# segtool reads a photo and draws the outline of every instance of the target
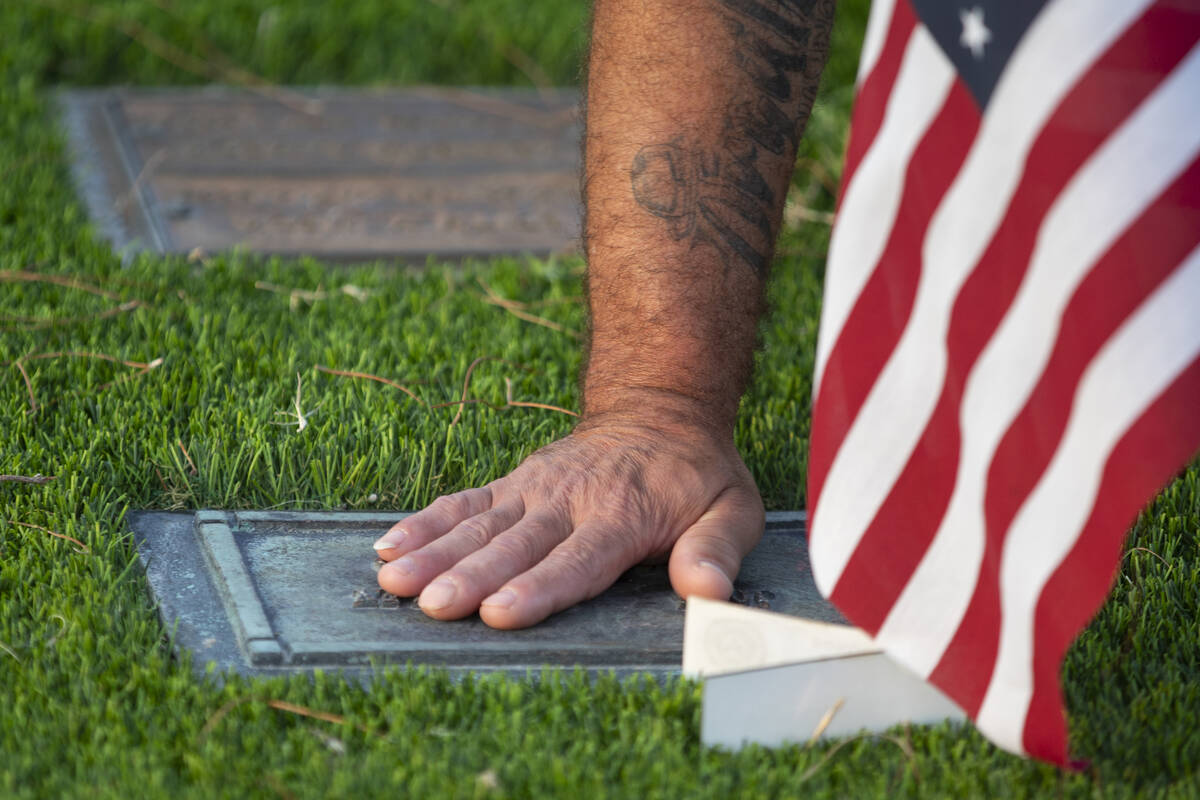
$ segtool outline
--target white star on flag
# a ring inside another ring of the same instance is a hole
[[[959,11],[963,27],[959,43],[970,50],[976,59],[983,59],[985,45],[992,40],[992,33],[986,26],[984,22],[984,12],[979,6],[972,9]]]

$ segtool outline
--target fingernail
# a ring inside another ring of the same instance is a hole
[[[449,578],[438,578],[424,589],[420,595],[419,604],[422,609],[431,610],[438,610],[449,606],[457,594],[457,587]]]
[[[398,531],[392,534],[389,534],[381,538],[374,543],[373,547],[376,551],[380,551],[394,548],[403,542],[406,536],[405,531]]]
[[[516,595],[512,590],[504,589],[489,596],[482,601],[481,606],[488,606],[505,609],[511,607],[514,603],[516,599]]]
[[[698,565],[702,567],[708,568],[716,571],[726,580],[732,583],[732,580],[721,566],[714,562],[707,560],[698,560]]]
[[[416,564],[410,557],[404,556],[384,566],[388,569],[393,570],[405,575],[410,575],[414,573],[416,569]]]

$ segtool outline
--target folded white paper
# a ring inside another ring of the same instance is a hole
[[[845,625],[833,625],[694,597],[688,601],[684,633],[683,674],[704,679],[702,742],[736,749],[750,742],[771,746],[823,737],[853,734],[862,730],[881,731],[903,722],[926,723],[964,719],[962,711],[941,692],[885,655],[865,631]]]

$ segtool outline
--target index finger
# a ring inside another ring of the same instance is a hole
[[[382,537],[372,545],[380,558],[386,561],[392,561],[406,553],[424,546],[447,533],[464,520],[493,508],[494,496],[490,485],[438,497],[426,508],[399,521]]]

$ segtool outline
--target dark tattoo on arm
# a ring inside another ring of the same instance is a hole
[[[716,248],[728,268],[737,261],[749,266],[762,278],[768,272],[783,200],[764,175],[791,169],[799,139],[816,94],[833,18],[833,0],[716,0],[724,12],[732,49],[732,62],[748,85],[725,110],[723,129],[716,147],[703,147],[682,137],[643,147],[634,158],[630,173],[634,198],[644,210],[664,220],[673,239]]]

